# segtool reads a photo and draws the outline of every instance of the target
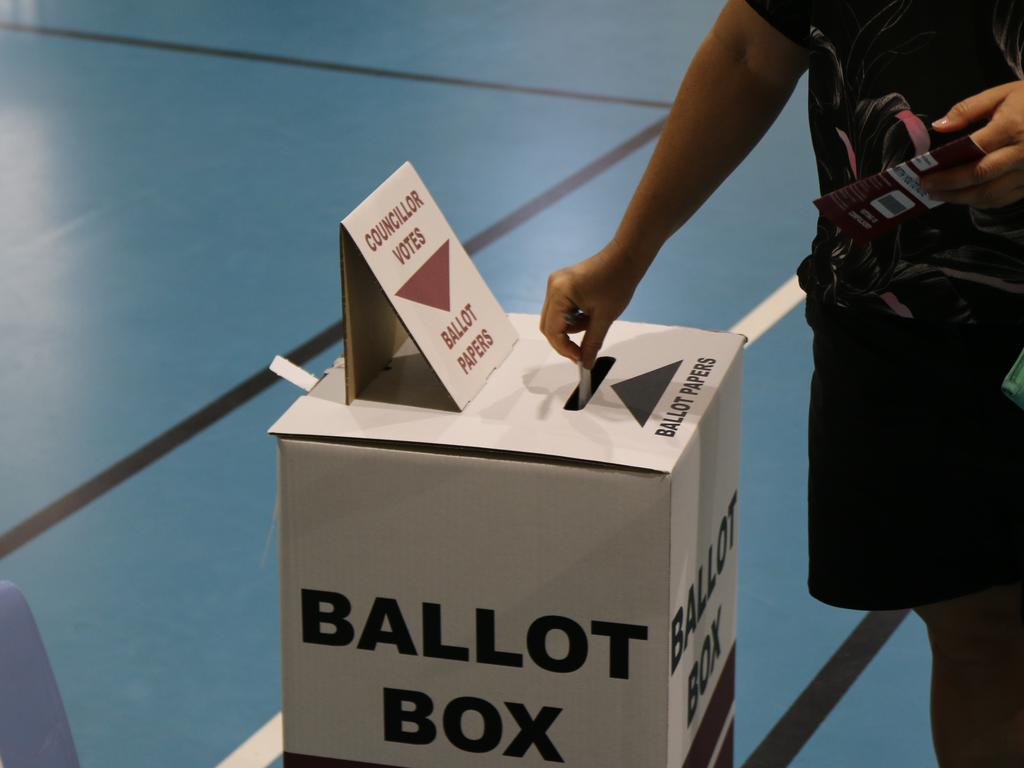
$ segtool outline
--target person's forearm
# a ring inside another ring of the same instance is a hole
[[[745,52],[734,47],[713,32],[703,43],[688,69],[653,155],[614,238],[630,271],[639,279],[666,240],[681,227],[753,148],[774,121],[791,94],[797,78],[790,75],[772,79],[754,74],[754,67],[745,60]]]

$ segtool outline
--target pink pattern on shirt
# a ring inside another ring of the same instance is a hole
[[[931,139],[927,128],[923,122],[916,114],[909,110],[904,110],[896,114],[896,118],[902,121],[906,127],[915,148],[915,153],[918,155],[924,154],[930,150]]]
[[[846,149],[850,166],[853,173],[854,178],[859,178],[856,155],[851,142],[848,136],[843,130],[836,128],[836,130]]]
[[[880,297],[890,309],[894,313],[902,317],[909,318],[913,318],[913,312],[897,298],[893,292],[887,292],[880,295]]]

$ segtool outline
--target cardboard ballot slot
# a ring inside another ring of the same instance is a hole
[[[622,322],[611,327],[604,349],[615,361],[584,410],[564,409],[575,384],[574,365],[553,353],[531,316],[513,315],[508,320],[519,341],[461,413],[360,398],[347,405],[345,370],[333,367],[270,428],[278,438],[283,695],[285,764],[372,768],[490,768],[495,765],[660,768],[731,765],[736,625],[737,501],[742,338],[736,335]],[[372,385],[387,384],[393,371],[383,371]]]
[[[361,396],[392,359],[397,349],[410,337],[457,410],[461,410],[476,396],[516,343],[516,333],[411,163],[405,163],[340,223],[340,246],[347,369],[346,386],[348,403]]]

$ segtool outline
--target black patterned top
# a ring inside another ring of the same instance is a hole
[[[997,85],[1024,78],[1024,0],[955,0],[946,4],[918,0],[746,0],[776,29],[810,51],[809,118],[822,195],[878,172],[962,135],[940,135],[928,130],[931,121],[946,114],[956,102]],[[819,218],[811,255],[800,265],[799,276],[804,289],[826,303],[883,310],[932,322],[1024,324],[1024,201],[1001,209],[981,210],[954,204],[942,205],[869,244],[855,245],[827,219]]]

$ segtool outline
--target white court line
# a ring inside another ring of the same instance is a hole
[[[729,331],[747,336],[749,346],[799,304],[804,299],[804,293],[798,284],[797,277],[793,276],[733,326]],[[221,763],[216,768],[265,768],[283,754],[282,716],[279,712]]]
[[[748,346],[780,320],[801,302],[804,298],[804,294],[798,283],[798,278],[794,275],[732,327],[731,332],[744,334],[748,340]]]
[[[282,712],[279,712],[219,764],[217,768],[264,768],[274,762],[283,752]]]

